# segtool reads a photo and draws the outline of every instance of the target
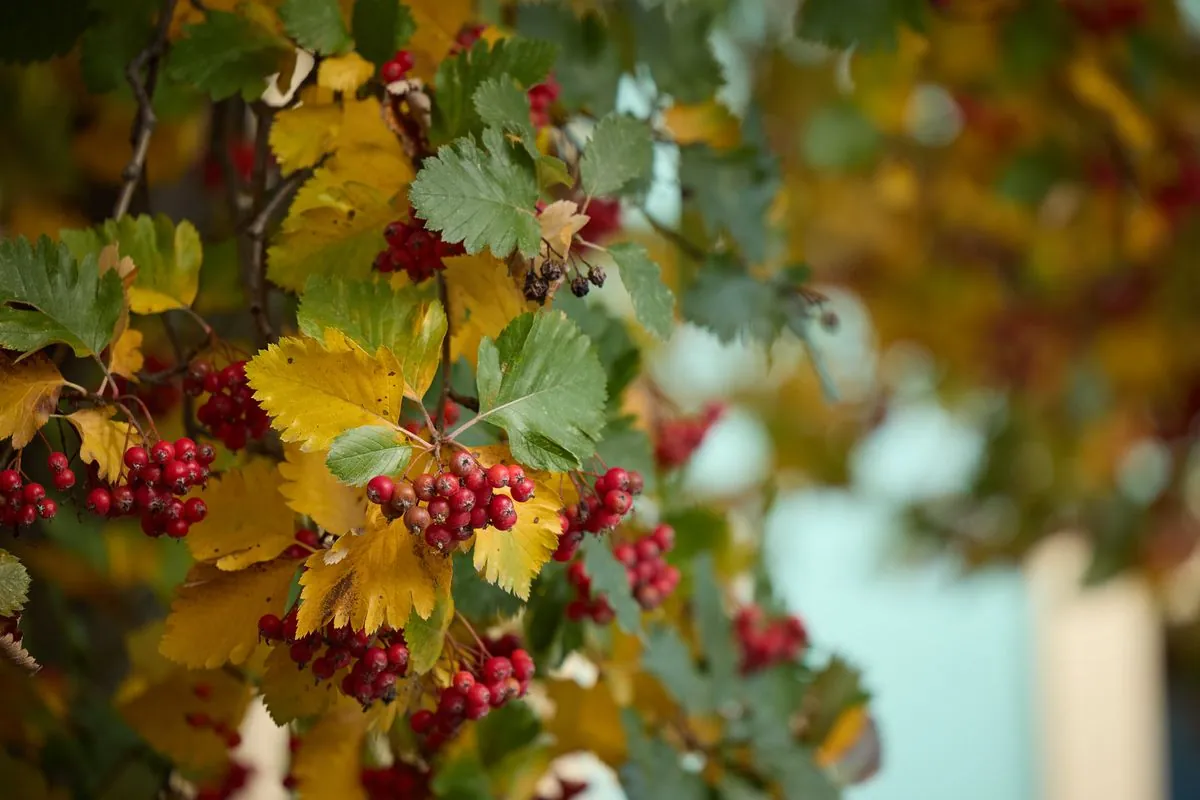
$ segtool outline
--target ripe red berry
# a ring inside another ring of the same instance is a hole
[[[173,491],[178,494],[186,492],[188,485],[188,470],[185,462],[178,460],[171,460],[164,465],[162,475],[163,482]]]
[[[469,672],[465,670],[459,670],[452,678],[452,685],[454,689],[462,694],[466,695],[472,687],[476,685],[475,677]]]
[[[630,475],[626,470],[620,467],[612,467],[604,474],[604,484],[608,490],[614,490],[629,491],[630,485]]]
[[[675,531],[671,526],[664,524],[656,526],[651,535],[661,552],[669,552],[673,547],[675,539]]]
[[[435,714],[431,711],[424,708],[413,713],[410,719],[410,726],[413,731],[418,734],[424,733],[430,729],[435,720]]]
[[[382,505],[390,502],[394,495],[395,491],[395,484],[389,476],[380,475],[373,478],[367,483],[366,494],[369,501],[378,505]]]
[[[492,683],[487,686],[489,693],[489,705],[493,708],[497,708],[503,705],[507,700],[506,685],[504,680],[500,680]]]
[[[60,473],[69,467],[69,460],[65,453],[59,452],[52,452],[48,458],[48,465],[52,472],[56,473]]]
[[[180,519],[172,519],[166,521],[164,528],[165,532],[169,537],[178,539],[183,538],[187,535],[190,526],[186,520]]]
[[[531,656],[524,649],[518,649],[513,652],[510,659],[513,665],[513,674],[518,680],[523,682],[531,680],[536,670],[534,662]]]
[[[457,512],[470,512],[474,507],[476,503],[476,496],[474,492],[468,488],[463,487],[456,490],[449,497],[449,504],[452,511]]]
[[[632,506],[632,497],[628,492],[617,489],[612,489],[607,492],[604,497],[604,503],[607,509],[614,513],[622,515],[626,514]]]
[[[490,703],[491,694],[486,684],[475,682],[469,687],[465,693],[468,706],[486,706]]]
[[[183,518],[190,523],[197,523],[203,521],[207,514],[207,506],[203,499],[199,498],[189,498],[184,505],[184,511]]]
[[[292,661],[299,665],[304,665],[312,659],[314,654],[314,647],[304,640],[300,640],[292,644],[289,649],[289,654]]]
[[[650,561],[657,558],[660,554],[660,549],[654,538],[650,537],[643,537],[636,542],[635,547],[636,553],[639,561]]]
[[[202,712],[193,712],[186,714],[185,719],[187,725],[193,728],[205,728],[211,726],[212,722],[211,718],[206,714]]]
[[[534,496],[535,490],[535,485],[530,479],[523,477],[510,484],[510,493],[513,499],[518,502],[526,502]]]
[[[495,488],[501,488],[509,485],[510,476],[508,468],[502,464],[496,464],[487,469],[486,474],[487,480],[490,485]]]
[[[150,452],[150,460],[159,465],[164,465],[175,459],[175,450],[174,446],[171,442],[164,440],[160,440],[153,445]]]
[[[107,516],[112,504],[112,496],[108,489],[102,487],[98,487],[90,492],[86,499],[86,508],[99,516]]]
[[[491,684],[505,679],[512,675],[513,666],[510,660],[502,656],[493,656],[484,662],[482,673],[487,683]]]
[[[490,488],[485,472],[476,466],[467,473],[463,480],[465,488],[477,493],[486,488]]]
[[[39,515],[44,519],[51,519],[57,514],[57,503],[52,499],[46,498],[36,505]]]
[[[458,451],[452,457],[450,461],[450,468],[452,473],[461,478],[465,478],[477,468],[476,458],[466,451]]]
[[[136,473],[148,465],[150,461],[149,455],[145,448],[140,446],[132,446],[126,450],[123,456],[123,461],[126,467],[131,471]]]
[[[388,655],[384,648],[377,646],[372,646],[362,656],[361,661],[365,666],[366,669],[373,673],[383,671],[388,665]]]
[[[119,486],[111,489],[112,507],[118,514],[127,514],[131,512],[135,505],[135,500],[133,491],[127,486]]]
[[[175,457],[180,460],[187,462],[196,460],[198,447],[195,441],[188,437],[181,437],[174,442]]]
[[[284,635],[284,624],[279,617],[273,614],[265,614],[259,618],[258,624],[258,628],[260,636],[267,641],[274,641],[282,639]]]
[[[197,461],[202,465],[206,466],[212,463],[216,457],[216,452],[212,445],[205,443],[198,446],[196,453]]]
[[[413,63],[413,57],[406,51],[397,51],[393,58],[384,63],[381,69],[381,78],[386,83],[392,83],[402,79],[412,67]]]
[[[25,504],[18,509],[15,519],[17,524],[26,527],[33,525],[36,521],[38,514],[38,510],[36,504]]]
[[[333,661],[325,656],[322,656],[315,659],[311,665],[311,669],[315,677],[321,680],[327,680],[337,671]]]
[[[489,516],[495,525],[498,519],[504,518],[508,516],[515,516],[516,511],[512,498],[505,495],[494,495],[489,502],[488,507]]]
[[[438,495],[443,498],[449,498],[460,488],[461,484],[459,479],[455,474],[442,472],[435,477],[435,490]]]
[[[465,717],[470,720],[475,721],[483,718],[490,712],[490,708],[489,704],[477,704],[467,703],[465,710]]]
[[[45,488],[39,483],[34,482],[25,485],[22,490],[21,496],[25,503],[30,504],[35,504],[42,500],[46,495]]]
[[[444,690],[439,698],[438,709],[439,713],[448,717],[452,718],[460,716],[464,713],[466,704],[465,697],[461,694],[452,690]]]
[[[402,674],[406,671],[409,659],[409,652],[406,646],[400,642],[389,645],[386,651],[389,666],[389,670]]]
[[[76,481],[76,476],[72,470],[64,468],[53,476],[53,482],[56,489],[60,491],[66,491],[75,485]]]
[[[385,697],[389,691],[393,691],[397,678],[395,674],[388,672],[382,672],[373,679],[371,687],[374,695],[378,698]]]
[[[432,525],[424,532],[424,539],[427,545],[439,551],[445,551],[450,545],[453,539],[452,533],[446,528],[440,525]]]
[[[627,567],[633,567],[637,562],[637,554],[633,545],[629,543],[620,543],[613,548],[613,554],[617,561]]]

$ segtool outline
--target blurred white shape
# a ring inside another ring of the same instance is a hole
[[[1179,10],[1181,19],[1184,25],[1193,36],[1200,36],[1200,0],[1177,0],[1177,6]]]
[[[737,407],[730,407],[710,430],[684,471],[685,486],[690,493],[715,500],[738,497],[763,482],[771,469],[773,450],[770,436],[761,421],[753,415]]]
[[[765,355],[762,348],[739,341],[723,344],[713,333],[694,325],[686,324],[677,328],[671,339],[651,356],[649,370],[657,385],[683,411],[692,413],[710,401],[724,397],[733,391],[763,377],[767,372]]]
[[[1147,505],[1156,500],[1169,483],[1173,457],[1165,443],[1155,438],[1144,438],[1133,444],[1125,453],[1117,466],[1116,480],[1119,490],[1129,499],[1142,505]]]
[[[918,143],[925,146],[936,147],[948,145],[958,137],[962,130],[964,122],[962,110],[947,89],[937,84],[922,83],[915,86],[909,96],[905,111],[905,122],[908,133]]]

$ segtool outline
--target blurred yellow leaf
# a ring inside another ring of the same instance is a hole
[[[136,109],[131,101],[127,103],[106,103],[76,132],[71,149],[75,163],[83,174],[99,183],[117,185],[132,154],[129,135]],[[207,124],[203,115],[196,114],[185,118],[160,120],[151,139],[146,164],[146,174],[151,185],[172,183],[179,180],[198,160],[202,146],[207,143]]]
[[[38,430],[44,425],[56,408],[60,392],[65,382],[54,363],[42,354],[35,354],[19,362],[14,362],[0,353],[0,441],[11,436],[13,448],[22,448],[31,441]]]
[[[495,338],[511,320],[524,313],[537,309],[536,304],[527,301],[509,276],[505,263],[486,253],[445,258],[446,268],[443,274],[447,284],[449,313],[452,329],[452,358],[464,357],[474,366],[477,360],[479,343],[484,336]]]
[[[210,485],[197,495],[207,504],[208,513],[205,519],[192,526],[185,540],[193,557],[200,561],[213,562],[220,570],[240,570],[252,564],[272,560],[294,542],[295,527],[292,514],[281,491],[282,478],[273,461],[257,457],[242,467],[231,469],[210,480]]]
[[[129,379],[135,379],[136,373],[142,369],[144,360],[141,348],[143,340],[143,335],[141,331],[127,328],[111,346],[109,368],[112,373]]]
[[[284,442],[298,442],[303,450],[325,450],[340,433],[352,428],[367,425],[382,425],[395,429],[404,393],[404,380],[400,363],[394,354],[383,347],[372,357],[335,330],[328,329],[324,345],[310,338],[283,338],[246,364],[246,373],[261,405],[273,418],[272,424],[279,431]]]
[[[304,734],[292,764],[292,773],[297,779],[298,789],[304,797],[317,800],[366,800],[367,796],[360,779],[362,765],[362,749],[367,730],[367,717],[359,710],[343,706],[335,712],[323,717]]]
[[[1067,68],[1067,78],[1075,94],[1085,103],[1110,117],[1113,126],[1126,147],[1138,154],[1149,154],[1158,144],[1154,125],[1137,103],[1106,71],[1097,54],[1083,52],[1072,59]]]
[[[214,668],[226,663],[240,664],[249,657],[258,643],[258,619],[266,613],[281,614],[287,599],[288,590],[300,562],[282,558],[274,561],[252,565],[241,571],[226,572],[204,563],[194,565],[178,590],[166,623],[166,629],[159,651],[169,659],[192,668]]]
[[[723,105],[715,100],[710,100],[702,103],[691,105],[674,104],[663,113],[663,123],[675,141],[682,145],[698,143],[704,143],[716,149],[729,149],[737,146],[741,140],[740,124],[737,118]]]
[[[366,529],[360,534],[349,534],[338,540],[330,550],[313,554],[307,561],[307,569],[301,576],[302,593],[298,621],[298,634],[303,635],[316,630],[331,620],[338,626],[349,624],[356,630],[374,631],[386,623],[397,629],[403,628],[412,612],[427,619],[433,612],[439,596],[450,593],[451,561],[427,546],[422,538],[409,533],[402,521],[388,523],[374,506],[368,514]]]
[[[433,79],[437,66],[456,46],[456,36],[465,25],[474,21],[474,3],[470,0],[416,0],[408,3],[417,27],[407,47],[414,59],[413,75],[427,82]]]
[[[605,764],[616,765],[624,763],[627,752],[627,743],[620,716],[620,710],[607,684],[602,679],[592,687],[586,688],[572,680],[547,680],[545,686],[548,697],[554,702],[554,713],[545,723],[545,729],[555,737],[554,752],[560,755],[579,751],[592,752]]]
[[[325,58],[319,64],[317,81],[320,87],[348,94],[354,93],[374,75],[375,66],[354,52],[345,55]]]
[[[125,449],[141,442],[141,437],[129,423],[112,420],[117,409],[110,407],[93,409],[82,409],[65,417],[77,430],[81,438],[80,458],[87,463],[96,463],[101,480],[116,482],[123,468],[123,457]]]
[[[315,165],[325,154],[333,149],[343,114],[341,107],[334,103],[306,102],[297,106],[279,111],[272,125],[270,133],[270,144],[273,152],[282,169],[287,172]]]
[[[284,725],[301,718],[315,716],[322,713],[337,700],[341,671],[328,680],[318,683],[309,669],[299,669],[290,657],[288,645],[273,646],[265,662],[265,668],[259,688],[264,702],[273,720],[279,725]]]
[[[297,513],[309,517],[325,530],[340,535],[362,526],[365,521],[366,503],[365,490],[345,485],[332,476],[325,463],[326,451],[303,452],[298,445],[288,443],[285,447],[285,461],[278,465],[278,472],[283,478],[281,491],[289,507]]]

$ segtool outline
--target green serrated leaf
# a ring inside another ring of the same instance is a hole
[[[82,231],[60,231],[60,237],[78,259],[98,253],[105,245],[117,243],[120,256],[130,258],[138,269],[129,292],[130,311],[140,314],[159,313],[170,309],[190,306],[197,295],[203,255],[199,233],[189,221],[183,221],[176,225],[166,214],[122,217],[119,221],[109,220],[99,227]]]
[[[485,768],[490,768],[500,763],[506,756],[531,744],[541,732],[541,722],[527,703],[509,703],[499,708],[493,710],[476,724],[476,734],[480,759]]]
[[[720,800],[769,800],[770,796],[766,791],[766,787],[760,788],[746,780],[727,772],[721,779],[717,787]]]
[[[907,25],[917,30],[923,30],[927,10],[925,0],[806,0],[797,18],[797,34],[800,38],[825,44],[832,47],[844,49],[854,46],[865,53],[874,50],[892,51],[898,43],[898,30],[901,25]]]
[[[206,92],[216,101],[240,94],[247,101],[259,99],[266,87],[266,78],[279,70],[280,64],[290,51],[287,43],[244,16],[210,9],[201,23],[185,27],[186,36],[172,47],[167,60],[167,73],[177,81],[191,84]]]
[[[737,649],[732,633],[730,617],[726,614],[722,602],[722,589],[717,577],[712,554],[704,554],[695,560],[692,571],[693,620],[703,648],[707,673],[711,682],[714,704],[719,706],[736,697],[738,681]],[[687,537],[686,529],[676,528],[677,541]]]
[[[441,232],[444,241],[463,244],[468,253],[477,253],[487,246],[498,258],[505,258],[516,250],[529,257],[536,255],[540,244],[540,227],[534,212],[538,192],[533,173],[513,160],[501,132],[489,128],[484,135],[485,150],[468,138],[441,149],[435,158],[427,159],[410,187],[410,200],[421,218],[426,220],[430,229]]]
[[[560,87],[559,103],[569,110],[585,109],[594,116],[604,115],[614,108],[623,67],[620,49],[609,33],[601,16],[591,11],[578,16],[571,8],[545,3],[536,5],[523,4],[517,7],[517,29],[525,36],[557,42],[562,48],[554,66],[555,78]]]
[[[680,565],[690,564],[695,557],[720,548],[727,540],[729,532],[729,524],[725,515],[703,506],[671,510],[664,515],[663,521],[676,529],[677,536],[674,548],[665,556],[669,563]]]
[[[503,620],[516,616],[526,604],[514,595],[485,580],[473,566],[471,554],[455,553],[454,560],[452,591],[458,611],[471,620],[489,622],[495,620]]]
[[[558,185],[571,186],[573,182],[570,172],[565,162],[553,156],[545,155],[539,155],[535,163],[538,188],[543,191]]]
[[[301,47],[322,55],[334,55],[348,51],[354,44],[342,15],[338,0],[285,0],[279,8],[279,15],[285,30]]]
[[[607,385],[610,402],[615,400],[636,376],[641,360],[640,352],[630,336],[623,322],[604,308],[602,304],[579,298],[568,292],[558,292],[554,300],[555,307],[564,311],[578,326],[594,347],[607,375]],[[609,437],[609,429],[605,428],[605,439]],[[626,464],[625,460],[617,459],[616,463]],[[604,455],[606,463],[610,458]],[[638,470],[643,468],[635,465]]]
[[[688,713],[702,714],[712,710],[713,699],[712,687],[697,669],[690,650],[675,628],[657,624],[648,631],[642,656],[642,663],[646,671],[658,678],[663,686]]]
[[[593,596],[604,595],[615,614],[618,625],[628,633],[640,632],[640,608],[632,595],[626,569],[613,555],[607,538],[586,536],[580,548],[583,564],[590,578]]]
[[[476,754],[472,752],[467,752],[441,764],[435,773],[431,785],[434,795],[442,800],[476,800],[493,796],[487,773]]]
[[[4,550],[0,550],[0,616],[10,616],[22,609],[28,598],[28,590],[30,583],[30,577],[24,566],[17,557]]]
[[[779,186],[778,165],[774,158],[756,147],[744,147],[731,151],[717,151],[705,145],[689,145],[680,149],[680,181],[703,219],[711,237],[726,231],[750,261],[761,262],[766,256],[766,219]]]
[[[782,668],[775,668],[755,675],[743,682],[743,699],[749,710],[746,720],[747,733],[756,762],[762,771],[777,782],[786,800],[837,800],[839,792],[815,761],[813,751],[799,744],[792,733],[790,717],[800,708],[802,689],[789,671]]]
[[[479,347],[477,381],[480,410],[477,418],[507,430],[511,452],[518,462],[534,468],[560,472],[581,467],[583,460],[591,456],[604,424],[605,387],[604,372],[586,337],[561,311],[521,315],[507,325],[495,342],[485,337]]]
[[[88,7],[88,0],[38,0],[37,2],[23,3],[16,2],[0,3],[0,63],[28,63],[46,60],[66,54],[93,20]]]
[[[711,98],[723,83],[723,74],[709,41],[715,15],[695,3],[683,6],[669,16],[664,8],[645,8],[637,4],[630,4],[630,26],[636,33],[636,60],[648,67],[658,89],[681,103],[698,103]]]
[[[509,78],[502,76],[485,80],[474,93],[473,102],[477,113],[484,125],[499,129],[516,137],[533,159],[538,160],[542,157],[535,142],[535,132],[531,121],[529,96]]]
[[[345,484],[363,486],[376,475],[396,475],[411,461],[412,449],[393,429],[382,426],[363,426],[346,431],[334,439],[326,459],[326,465],[332,474]]]
[[[454,617],[455,605],[452,595],[440,595],[428,620],[423,618],[414,609],[404,627],[404,639],[409,651],[409,660],[408,669],[410,674],[421,675],[431,670],[441,655],[447,630]]]
[[[95,257],[89,256],[78,262],[65,244],[56,244],[44,236],[33,246],[24,238],[0,241],[0,346],[25,353],[32,352],[52,343],[61,342],[70,345],[77,355],[99,354],[110,343],[123,303],[123,291],[120,279],[115,270],[100,276]]]
[[[379,67],[392,58],[397,50],[403,49],[416,30],[416,24],[407,5],[397,0],[356,0],[352,16],[352,29],[357,52],[364,58]]]
[[[638,711],[630,707],[621,710],[622,723],[626,733],[628,750],[631,760],[621,771],[622,787],[629,800],[659,800],[667,797],[673,800],[704,800],[707,796],[707,787],[699,774],[685,771],[680,760],[680,754],[668,743],[661,738],[647,736]]]
[[[649,176],[653,162],[653,143],[649,126],[644,121],[614,113],[606,116],[597,123],[580,162],[581,180],[584,189],[591,197],[616,194],[631,184],[643,181]]]
[[[698,272],[694,282],[683,295],[681,306],[685,319],[713,331],[722,342],[729,342],[743,336],[768,343],[778,337],[788,319],[782,300],[776,288],[756,278],[726,259],[711,259]]]
[[[647,331],[660,339],[668,339],[674,326],[674,296],[670,289],[663,283],[659,266],[652,260],[643,245],[632,243],[620,243],[608,247],[609,253],[618,267],[622,282],[629,293],[638,320]]]

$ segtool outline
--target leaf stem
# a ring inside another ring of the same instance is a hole
[[[484,655],[490,655],[490,652],[479,635],[466,617],[459,611],[455,609],[455,616],[463,625],[473,637]]]

